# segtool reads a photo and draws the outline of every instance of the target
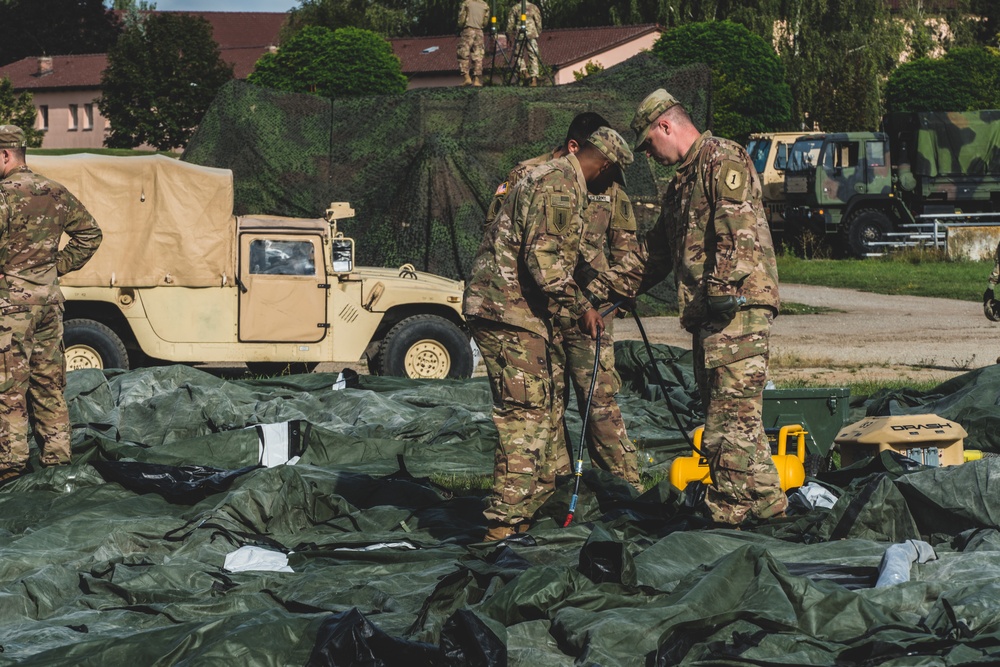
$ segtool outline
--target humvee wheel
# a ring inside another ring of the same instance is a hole
[[[423,314],[411,316],[401,321],[391,328],[380,346],[375,362],[371,364],[379,374],[420,379],[467,378],[471,376],[473,368],[472,352],[468,336],[452,322],[440,316]]]
[[[124,344],[114,331],[102,323],[87,319],[72,319],[64,323],[64,340],[66,367],[68,371],[91,368],[100,369],[117,368],[129,370],[129,358]]]

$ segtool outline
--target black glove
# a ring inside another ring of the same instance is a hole
[[[724,296],[708,296],[706,302],[708,314],[713,321],[727,321],[732,319],[738,311],[740,306],[745,302],[745,297],[738,298],[732,295]]]
[[[624,296],[612,290],[607,301],[618,306],[615,312],[615,317],[622,318],[626,317],[628,314],[633,313],[636,307],[636,299],[631,297]]]

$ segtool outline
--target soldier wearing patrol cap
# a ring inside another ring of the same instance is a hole
[[[623,179],[621,168],[632,162],[632,154],[623,138],[611,128],[601,127],[592,133],[577,152],[549,162],[536,169],[515,185],[487,232],[475,258],[465,294],[463,311],[484,358],[494,403],[493,418],[499,437],[496,449],[493,490],[485,515],[488,522],[487,540],[497,540],[526,529],[536,508],[554,491],[554,480],[542,474],[555,458],[556,429],[562,428],[553,417],[554,377],[562,375],[562,352],[553,343],[553,317],[563,309],[593,341],[603,332],[603,320],[574,278],[584,224],[583,213],[589,204],[588,191],[603,192],[612,181]]]
[[[783,513],[787,505],[762,425],[762,392],[767,379],[770,327],[779,307],[778,282],[774,249],[762,203],[760,184],[748,155],[741,145],[697,130],[684,107],[666,91],[659,88],[642,101],[631,123],[637,138],[634,148],[663,164],[678,166],[666,192],[659,221],[646,237],[647,262],[640,292],[650,288],[674,269],[681,325],[693,334],[694,367],[706,414],[702,448],[710,464],[712,483],[706,491],[706,503],[715,522],[736,526],[747,520],[766,519]]]
[[[56,277],[82,267],[98,248],[102,238],[101,230],[82,204],[62,186],[32,172],[25,163],[25,135],[19,127],[6,125],[0,127],[0,308],[0,351],[5,359],[0,371],[0,481],[10,480],[26,471],[29,458],[29,413],[33,418],[33,432],[40,448],[40,463],[44,466],[68,464],[71,456],[70,441],[71,432],[65,395],[65,364],[63,354],[63,297]],[[70,238],[63,249],[58,249],[63,233]]]
[[[601,193],[588,193],[588,205],[585,209],[579,261],[574,273],[575,279],[599,312],[607,311],[613,302],[634,297],[641,278],[642,260],[636,230],[636,219],[630,201],[622,185],[615,180]],[[625,480],[637,488],[641,488],[637,452],[627,433],[625,423],[615,397],[622,385],[615,367],[613,313],[606,317],[600,348],[601,357],[587,421],[586,443],[592,464]],[[566,442],[562,421],[571,388],[576,394],[578,407],[581,412],[588,406],[587,395],[594,370],[595,343],[587,336],[580,332],[572,315],[565,310],[555,316],[553,344],[560,348],[565,362],[563,375],[555,377],[554,412],[557,425],[553,450],[557,458],[541,472],[545,478],[571,473],[570,447]],[[610,125],[599,113],[583,112],[574,117],[568,129],[564,143],[551,152],[519,163],[497,189],[487,216],[488,226],[505,200],[509,189],[534,168],[551,160],[576,152],[597,128]]]

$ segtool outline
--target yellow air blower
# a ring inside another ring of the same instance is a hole
[[[777,444],[777,453],[771,456],[778,471],[782,491],[801,486],[805,480],[805,437],[807,433],[800,424],[782,426],[778,431]],[[676,458],[672,463],[669,477],[672,485],[682,491],[692,482],[711,484],[710,473],[707,460],[698,453],[693,453],[689,456]],[[704,429],[701,425],[694,432],[693,441],[694,447],[700,451]],[[797,447],[795,455],[786,454],[788,437],[797,437]]]

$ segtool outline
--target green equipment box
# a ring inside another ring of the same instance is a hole
[[[775,431],[782,426],[793,424],[799,424],[807,431],[806,442],[807,453],[825,458],[830,452],[834,443],[834,439],[847,420],[849,415],[850,389],[845,387],[823,388],[771,389],[763,391],[763,419],[765,430]]]

